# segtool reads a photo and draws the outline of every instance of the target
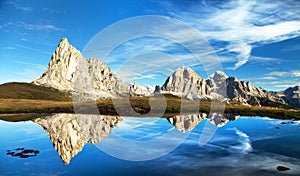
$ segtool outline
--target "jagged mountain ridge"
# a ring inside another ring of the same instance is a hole
[[[300,108],[300,86],[294,86],[296,87],[291,87],[282,92],[279,92],[279,94],[283,94],[283,96],[286,102],[290,105],[294,107]]]
[[[178,69],[171,75],[170,75],[162,86],[141,86],[135,83],[131,84],[123,83],[110,69],[104,62],[94,58],[85,59],[79,51],[69,43],[67,39],[63,38],[53,54],[47,69],[41,77],[33,81],[33,84],[56,88],[56,89],[88,94],[96,99],[99,98],[108,97],[136,95],[141,96],[151,96],[157,94],[171,94],[185,98],[192,99],[216,99],[230,103],[236,103],[250,105],[290,105],[296,107],[300,107],[299,94],[299,86],[294,87],[281,92],[275,92],[267,91],[261,88],[257,88],[250,82],[241,81],[235,77],[231,77],[220,71],[218,71],[212,75],[206,80],[200,77],[195,71],[190,68],[182,67]]]
[[[78,92],[83,92],[100,97],[111,97],[125,92],[125,87],[120,79],[118,79],[116,75],[112,73],[110,69],[106,64],[99,60],[94,58],[85,59],[79,51],[69,43],[67,39],[63,38],[54,52],[46,70],[41,77],[33,81],[34,84],[48,87],[52,87],[61,90],[73,91]]]
[[[58,45],[54,53],[53,53],[47,69],[39,78],[33,81],[33,84],[38,85],[55,88],[59,90],[66,91],[71,91],[77,93],[84,93],[84,96],[90,98],[94,99],[99,98],[103,98],[119,96],[128,96],[129,94],[150,96],[154,91],[154,87],[152,86],[143,87],[136,84],[127,84],[122,82],[110,69],[105,63],[95,58],[91,58],[85,59],[80,52],[73,46],[69,43],[67,38],[63,38]]]
[[[199,99],[204,98],[208,95],[210,94],[211,90],[204,79],[199,76],[196,72],[189,68],[184,67],[180,67],[182,68],[177,69],[173,74],[168,77],[164,84],[161,88],[161,93],[169,93],[182,96],[186,98],[193,99]]]
[[[247,105],[269,106],[278,105],[288,105],[288,102],[284,98],[284,96],[279,96],[277,92],[273,92],[264,90],[264,89],[255,87],[251,82],[241,81],[237,78],[228,76],[224,73],[220,71],[217,71],[206,80],[202,79],[196,72],[189,68],[182,67],[178,69],[169,77],[161,88],[161,92],[165,93],[169,93],[181,96],[185,98],[190,98],[194,99],[201,98],[224,100],[229,103],[237,103]]]

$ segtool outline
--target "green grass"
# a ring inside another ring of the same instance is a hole
[[[71,94],[67,92],[63,92],[56,89],[42,86],[38,86],[30,83],[19,83],[13,82],[11,83],[7,83],[0,85],[0,98],[9,99],[23,99],[44,100],[65,101],[71,101]]]

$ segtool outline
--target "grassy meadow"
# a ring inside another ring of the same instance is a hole
[[[249,116],[266,116],[274,118],[289,119],[300,119],[300,110],[288,108],[268,107],[249,106],[234,104],[225,104],[214,102],[213,106],[210,106],[212,102],[206,101],[196,101],[184,99],[170,95],[164,95],[164,98],[160,96],[148,97],[130,97],[128,102],[128,98],[104,99],[95,101],[77,102],[73,102],[69,92],[62,92],[56,89],[33,85],[26,83],[9,83],[0,85],[0,120],[7,114],[12,118],[12,114],[29,113],[39,114],[62,113],[84,113],[88,114],[99,113],[105,115],[139,116],[152,116],[163,115],[164,117],[168,117],[184,113],[186,114],[203,112],[201,113],[209,113],[212,107],[212,112],[224,112],[230,114]]]

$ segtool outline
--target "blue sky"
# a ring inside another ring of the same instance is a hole
[[[252,82],[257,86],[270,90],[281,90],[290,86],[299,85],[300,81],[300,1],[277,1],[212,1],[188,0],[184,1],[176,0],[170,1],[148,0],[134,0],[124,1],[120,0],[102,1],[86,1],[82,2],[70,1],[37,1],[5,0],[0,2],[0,56],[1,60],[0,71],[0,83],[15,81],[32,81],[42,74],[46,68],[52,54],[61,38],[66,37],[78,50],[83,51],[88,42],[100,31],[120,21],[132,17],[144,15],[162,15],[177,19],[197,29],[201,34],[208,41],[215,51],[220,61],[224,72],[231,76]],[[166,74],[172,71],[181,65],[190,66],[204,78],[208,76],[201,65],[193,63],[190,52],[180,45],[166,39],[154,37],[141,37],[127,42],[116,48],[105,61],[113,71],[118,71],[118,67],[128,58],[132,58],[132,65],[139,62],[149,72],[137,76],[136,81],[142,84],[162,84],[167,75],[161,75],[158,70],[153,69],[153,61],[157,66],[167,62],[171,66]],[[192,43],[193,36],[189,31],[181,30],[176,30],[173,35],[179,35]],[[167,54],[164,59],[150,59],[141,55],[147,52],[154,52],[153,58],[156,52]],[[173,62],[174,58],[175,58],[183,63]]]

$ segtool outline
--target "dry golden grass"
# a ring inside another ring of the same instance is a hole
[[[58,109],[69,108],[73,106],[73,103],[70,101],[66,102],[49,100],[38,100],[20,99],[0,99],[0,112],[4,113],[5,112],[38,112],[42,110],[46,110],[45,111],[53,109],[58,108]]]
[[[71,101],[71,93],[69,92],[60,91],[56,89],[48,87],[40,86],[29,83],[19,83],[13,82],[11,83],[7,83],[0,85],[0,98],[13,99],[25,99],[44,100],[65,101]]]
[[[76,113],[95,113],[95,104],[97,107],[101,114],[114,115],[118,115],[116,108],[122,111],[124,115],[131,116],[133,115],[138,116],[143,116],[145,113],[148,116],[155,116],[160,113],[154,109],[152,105],[152,113],[148,114],[151,109],[149,102],[150,97],[132,97],[129,99],[130,105],[135,112],[130,111],[128,107],[128,98],[108,99],[99,100],[96,102],[81,102],[75,103]],[[73,102],[69,101],[36,100],[20,99],[0,99],[0,113],[60,113],[74,113]],[[233,114],[248,116],[266,116],[275,118],[290,119],[300,119],[300,110],[271,107],[245,106],[244,105],[230,104],[225,105],[221,103],[214,102],[213,112],[223,112]],[[167,104],[165,109],[164,116],[169,116],[181,113],[196,113],[200,112],[209,113],[211,109],[211,102],[205,101],[193,101],[171,96],[166,96],[166,100]],[[160,97],[151,97],[151,100],[154,106],[163,106]]]

